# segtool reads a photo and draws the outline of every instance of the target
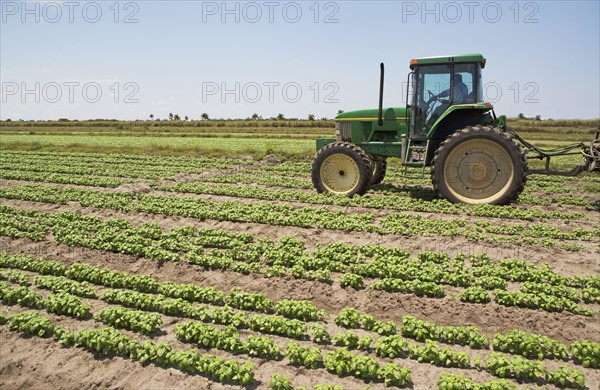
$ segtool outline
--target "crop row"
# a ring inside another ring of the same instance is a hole
[[[448,344],[468,345],[470,348],[489,349],[489,340],[479,329],[473,326],[442,326],[407,315],[402,320],[401,332],[403,336],[424,342],[431,341],[441,341]],[[494,350],[522,355],[528,358],[543,360],[547,358],[569,360],[569,348],[563,344],[546,336],[515,330],[511,330],[504,334],[500,333],[494,334],[492,346]],[[585,340],[576,342],[571,345],[570,351],[576,362],[587,368],[600,368],[600,344]],[[363,328],[369,330],[367,326],[370,316],[358,313],[355,308],[347,308],[340,311],[335,319],[336,324],[348,328]],[[394,357],[399,356],[401,350],[409,345],[395,335],[395,331],[388,333],[389,338],[380,338],[377,345],[380,356],[387,356]],[[362,349],[357,336],[351,333],[344,335],[343,340],[347,347]],[[405,353],[411,352],[407,349]],[[349,345],[347,340],[351,340]]]
[[[169,315],[177,315],[217,323],[249,328],[274,334],[279,334],[294,338],[304,338],[307,330],[315,342],[326,344],[331,343],[331,337],[318,323],[308,327],[296,319],[286,320],[281,317],[262,316],[257,315],[249,317],[228,307],[210,309],[201,305],[191,305],[191,302],[202,302],[214,305],[230,305],[239,309],[281,314],[304,321],[310,320],[319,321],[324,319],[325,312],[317,309],[312,302],[284,299],[275,303],[262,294],[251,293],[235,288],[228,294],[213,288],[202,287],[192,284],[178,284],[171,282],[159,284],[157,280],[145,275],[134,275],[86,264],[74,264],[68,267],[56,262],[23,256],[9,256],[0,253],[0,266],[15,268],[59,276],[36,276],[36,285],[58,292],[68,292],[91,297],[95,296],[87,281],[109,287],[127,288],[132,290],[106,290],[100,298],[106,301],[145,310],[156,311]],[[436,340],[451,344],[468,345],[472,348],[487,348],[489,341],[477,328],[470,326],[463,327],[441,326],[409,316],[403,319],[401,333],[418,341]],[[543,347],[542,340],[555,346],[557,342],[537,335],[532,335],[523,332],[507,335],[496,334],[494,340],[494,347],[500,350],[523,354],[528,357],[559,357],[564,358],[565,347]],[[383,335],[396,334],[396,326],[392,321],[382,322],[366,314],[361,314],[352,308],[347,308],[336,314],[335,323],[346,328],[361,328]],[[585,364],[585,359],[594,368],[600,360],[600,352],[597,348],[588,355],[584,352],[576,357]],[[525,342],[517,337],[532,339],[529,344],[535,344],[537,349],[529,350],[524,347],[515,348]],[[62,275],[72,278],[81,282],[65,279]],[[153,292],[167,295],[148,294],[144,292]],[[519,341],[507,342],[516,337]],[[38,303],[42,298],[32,300]],[[422,257],[430,257],[434,255],[428,254]]]
[[[158,343],[148,340],[141,342],[124,335],[113,328],[85,329],[72,333],[54,325],[49,319],[35,312],[24,312],[3,319],[2,323],[7,322],[9,329],[28,336],[43,337],[53,337],[64,347],[79,347],[103,356],[119,356],[146,364],[152,363],[164,367],[174,367],[191,374],[199,374],[219,382],[245,386],[255,383],[255,366],[248,362],[242,364],[207,354],[201,354],[195,349],[186,350],[176,349],[165,343]],[[392,362],[382,366],[374,359],[367,356],[355,355],[343,349],[328,352],[324,358],[315,357],[315,349],[308,350],[294,343],[289,343],[286,354],[293,364],[317,369],[322,363],[327,370],[340,376],[350,375],[367,380],[377,379],[393,386],[404,386],[412,382],[410,371]],[[562,367],[555,371],[548,371],[544,367],[525,360],[507,359],[502,355],[494,354],[485,365],[485,369],[496,376],[517,378],[526,381],[545,380],[561,387],[578,388],[585,388],[585,378],[581,372],[567,367]],[[515,387],[502,380],[490,382],[489,387],[475,387],[474,383],[456,374],[443,374],[438,383],[440,389],[447,390],[458,388],[491,388],[510,389]]]
[[[10,316],[6,321],[10,329],[28,336],[52,337],[58,340],[63,347],[79,347],[104,356],[119,356],[146,364],[152,363],[164,367],[175,367],[185,372],[202,375],[216,381],[228,384],[238,384],[244,386],[255,383],[255,366],[248,362],[240,364],[235,361],[223,359],[209,354],[200,355],[197,349],[178,350],[165,343],[156,343],[150,340],[140,342],[125,335],[110,327],[97,329],[85,329],[72,333],[54,325],[49,319],[35,312],[26,312]],[[214,348],[221,345],[225,349],[232,349],[236,353],[240,353],[240,349],[252,356],[256,356],[269,359],[281,359],[281,354],[278,348],[266,338],[256,337],[243,342],[233,335],[216,333],[216,329],[194,327],[189,323],[178,326],[177,338],[183,341],[193,341],[205,347]],[[337,361],[339,350],[336,356],[333,352],[327,355],[325,360],[321,359],[328,370],[341,376],[351,374],[363,379],[380,380],[391,386],[402,386],[411,382],[410,371],[393,363],[381,367],[373,358],[354,356],[348,373],[340,371],[344,364]],[[297,345],[291,342],[287,352],[293,364],[297,364],[299,356]],[[229,346],[216,342],[211,342],[209,338],[216,335],[221,336],[220,342],[229,342]],[[375,372],[361,372],[361,366],[367,364],[374,368]]]
[[[374,348],[378,356],[390,358],[405,357],[440,366],[468,368],[473,364],[480,369],[483,368],[498,377],[512,377],[519,380],[534,381],[541,379],[565,387],[582,388],[586,380],[581,372],[564,366],[554,372],[546,370],[543,365],[515,357],[509,358],[499,354],[492,354],[486,363],[477,359],[471,360],[466,353],[453,351],[447,348],[441,349],[432,340],[426,340],[425,347],[407,343],[398,336],[385,336],[378,339]],[[403,385],[410,380],[410,372],[393,364],[384,366],[383,370],[396,372],[393,376],[384,375],[377,361],[370,357],[353,355],[344,348],[328,352],[324,360],[318,348],[306,348],[290,342],[286,354],[293,364],[303,365],[309,368],[317,368],[323,364],[328,370],[341,376],[353,375],[366,380],[380,379],[389,384]],[[186,322],[176,326],[176,336],[178,340],[197,343],[206,348],[217,348],[236,353],[242,353],[273,360],[281,359],[281,348],[266,336],[255,337],[251,335],[247,341],[241,341],[237,332],[232,328],[228,328],[223,331],[213,326],[194,322]],[[160,323],[160,318],[138,312],[128,312],[118,308],[107,308],[95,315],[106,322],[133,330],[141,330],[145,333],[150,333],[155,325]],[[600,345],[585,341],[572,344],[572,348],[577,354],[588,353],[593,360],[598,358]],[[495,336],[504,347],[511,336],[519,336],[521,340],[512,339],[513,344],[524,345],[523,337],[533,337],[527,333],[510,332],[504,338]],[[40,315],[34,314],[36,318],[32,325],[19,323],[18,327],[26,329],[33,326],[30,332],[43,336],[45,332],[39,325]],[[61,336],[62,343],[76,343],[77,335],[70,334]],[[566,358],[566,351],[563,347],[558,349],[559,354],[545,356]],[[95,344],[96,351],[107,353],[107,346]],[[390,379],[399,375],[407,380],[393,383]],[[371,349],[369,339],[362,349]],[[544,343],[548,346],[549,339],[545,338]],[[535,339],[528,343],[534,347]],[[143,328],[135,329],[136,323]],[[348,339],[348,333],[342,337]],[[558,345],[552,345],[555,351]],[[590,366],[589,360],[585,365]]]
[[[203,178],[198,181],[218,183],[237,183],[260,184],[270,186],[299,189],[309,189],[313,187],[309,177],[310,169],[310,163],[296,162],[284,162],[274,165],[267,165],[249,169],[242,173],[237,173],[233,175],[218,175],[208,178]],[[525,192],[519,199],[519,204],[548,206],[552,204],[571,204],[593,209],[594,204],[586,199],[578,197],[576,189],[579,182],[594,181],[594,177],[580,177],[575,179],[563,178],[559,181],[545,175],[531,175],[528,180],[528,185]],[[373,186],[371,194],[383,194],[387,197],[391,195],[418,198],[429,202],[436,197],[432,189],[420,187],[428,184],[428,178],[418,179],[404,177],[404,168],[388,165],[385,183]],[[588,185],[589,191],[597,191],[597,185]],[[416,169],[413,173],[409,168],[409,175],[415,176],[419,173]],[[400,185],[397,183],[410,183]]]
[[[585,380],[579,371],[564,367],[552,373],[543,367],[517,358],[508,359],[502,355],[494,355],[485,363],[470,359],[469,355],[446,348],[440,350],[436,344],[426,337],[417,336],[426,341],[425,347],[407,343],[397,336],[386,336],[378,339],[374,349],[380,357],[408,357],[415,360],[441,366],[454,366],[466,368],[472,363],[479,367],[484,367],[494,375],[501,377],[511,377],[524,380],[537,380],[543,378],[551,383],[567,383],[568,387],[579,388],[577,384]],[[280,348],[267,337],[253,337],[244,343],[239,341],[239,337],[231,336],[232,330],[227,331],[229,335],[220,333],[213,327],[192,322],[179,326],[177,338],[188,342],[192,336],[204,340],[212,337],[214,345],[204,347],[216,347],[221,346],[227,350],[238,353],[247,353],[253,356],[275,359],[280,357]],[[327,353],[325,360],[325,367],[332,372],[342,371],[343,375],[352,374],[355,369],[360,379],[382,379],[379,365],[371,358],[353,355],[343,349]],[[95,317],[115,326],[123,325],[129,329],[148,333],[153,331],[156,324],[160,323],[160,318],[138,312],[131,312],[124,309],[110,308],[97,313]],[[544,339],[549,350],[557,350],[561,353],[545,353],[543,357],[566,357],[566,349],[550,339],[524,333],[516,334],[522,339],[509,340],[516,333],[510,331],[508,335],[495,335],[494,346],[501,345],[503,350],[511,343],[522,346],[524,337],[534,338],[531,345]],[[599,344],[584,341],[573,344],[572,349],[583,362],[584,366],[593,367],[600,357]],[[349,342],[355,335],[348,333],[334,336],[334,344],[370,350],[371,339],[365,336],[355,344]],[[264,322],[257,321],[267,318],[254,315],[250,321],[250,329],[265,331]],[[421,324],[412,317],[405,323],[411,323],[412,327],[403,326],[403,332],[415,334],[415,328]],[[436,330],[447,335],[455,330],[450,327],[440,327]],[[280,334],[287,332],[275,331],[271,328],[267,333]],[[336,319],[336,323],[340,323],[344,313],[340,313]],[[64,309],[56,314],[73,315]],[[361,318],[365,324],[370,322],[368,315]],[[275,329],[281,329],[287,327],[279,322]],[[305,360],[307,356],[306,351],[302,351],[301,355]],[[396,374],[403,371],[396,366]],[[251,325],[256,318],[258,326]],[[312,359],[313,363],[318,365],[319,360]],[[577,378],[565,381],[565,375],[570,378]],[[187,336],[179,335],[187,330]],[[107,294],[114,295],[108,289]],[[134,328],[137,321],[138,329]],[[519,366],[524,365],[525,369]]]
[[[117,178],[88,175],[80,175],[44,172],[38,172],[22,171],[16,170],[10,167],[0,166],[0,178],[4,179],[30,181],[67,184],[69,184],[104,187],[116,187],[124,183],[122,180]]]
[[[239,335],[233,328],[227,328],[223,331],[213,326],[195,322],[187,322],[176,325],[176,336],[179,341],[194,342],[205,348],[216,348],[235,353],[241,353],[272,360],[278,360],[282,357],[280,347],[269,338],[264,336],[249,336],[246,341],[240,340]],[[145,363],[154,360],[148,351],[138,351],[136,345],[131,345],[131,339],[125,339],[110,327],[90,332],[86,330],[75,333],[60,331],[55,335],[64,346],[83,345],[89,349],[102,354],[130,352],[129,358]],[[363,357],[353,357],[356,362],[354,366],[349,367],[354,375],[362,379],[381,380],[390,385],[403,385],[410,380],[410,371],[393,364],[388,364],[380,369],[379,365],[373,358]],[[149,333],[153,331],[152,327],[161,322],[160,318],[120,308],[111,307],[98,312],[95,316],[104,322],[131,330]],[[13,329],[29,334],[33,332],[40,336],[55,334],[54,328],[46,318],[36,313],[26,313],[24,316],[15,315],[9,319],[9,326]],[[292,364],[297,364],[302,357],[302,364],[307,364],[307,359],[300,346],[291,342],[287,352]],[[339,364],[330,359],[331,353],[326,356],[325,367],[329,370],[342,376],[348,375],[346,372],[339,373]],[[365,373],[361,374],[359,366],[365,362],[376,368],[374,374]],[[322,366],[323,359],[320,350],[313,348],[313,354],[317,353],[320,358],[311,363],[312,369]],[[147,342],[143,346],[166,348],[166,353],[171,348],[166,345],[152,345],[152,342]],[[169,360],[159,360],[166,357],[158,353],[156,363],[169,364]],[[41,323],[45,324],[46,331],[39,329]],[[406,380],[401,380],[393,373],[400,374]],[[236,378],[228,378],[229,381]]]
[[[131,165],[124,164],[118,165],[99,163],[76,162],[71,164],[37,161],[32,163],[18,162],[0,162],[0,168],[3,175],[15,175],[14,179],[42,181],[44,176],[48,176],[46,182],[73,184],[94,185],[94,179],[97,179],[98,185],[103,187],[102,183],[121,182],[125,179],[161,179],[172,178],[179,173],[200,173],[209,170],[210,166],[194,168],[176,167],[146,167],[135,164]]]
[[[0,280],[4,280],[12,282],[18,284],[22,286],[27,286],[31,285],[29,276],[19,271],[11,269],[8,270],[0,269]]]
[[[62,153],[7,151],[0,151],[0,169],[7,178],[63,183],[106,186],[115,186],[118,181],[117,177],[145,178],[149,179],[170,178],[179,173],[200,173],[212,168],[228,169],[247,166],[250,161],[231,159],[172,157],[160,156],[112,155],[87,153]],[[251,168],[244,173],[223,174],[201,180],[219,183],[248,183],[282,187],[310,189],[312,185],[307,175],[310,170],[310,163],[285,162],[274,165],[269,165]],[[548,206],[553,203],[579,205],[593,210],[594,204],[588,200],[574,196],[575,187],[566,185],[546,176],[531,175],[527,192],[521,196],[520,203]],[[373,194],[384,191],[387,195],[402,196],[415,195],[418,187],[397,187],[387,184],[375,186]],[[405,178],[391,165],[388,170],[386,182],[406,182]],[[417,197],[429,202],[435,195],[427,188],[427,194]],[[540,191],[549,196],[534,196],[529,193]],[[561,217],[564,213],[547,213],[551,217]],[[426,181],[410,179],[410,183],[426,183]],[[578,179],[588,182],[595,177],[584,177]],[[519,211],[527,218],[533,216],[523,211]],[[552,194],[571,194],[557,197]],[[539,214],[541,210],[533,210],[533,214]],[[510,210],[509,214],[516,213]],[[104,178],[96,176],[109,176]]]
[[[311,204],[324,205],[352,206],[378,209],[425,212],[440,214],[465,215],[473,216],[518,219],[524,220],[545,219],[563,219],[570,220],[583,217],[580,213],[572,214],[556,211],[545,211],[538,209],[509,207],[486,205],[469,205],[453,204],[445,200],[425,200],[390,194],[383,196],[367,196],[350,198],[341,196],[294,190],[287,190],[263,188],[258,188],[254,186],[240,186],[236,181],[236,184],[181,183],[166,185],[157,185],[153,186],[156,190],[188,193],[217,195],[274,201],[299,202]]]
[[[599,234],[598,230],[574,228],[567,232],[542,224],[533,224],[529,226],[518,224],[507,224],[493,225],[488,221],[480,221],[470,225],[465,219],[429,219],[424,217],[401,213],[396,213],[376,219],[372,214],[364,213],[356,214],[311,207],[297,208],[287,205],[277,205],[266,203],[258,203],[246,204],[232,201],[225,202],[153,195],[138,195],[126,192],[110,192],[36,185],[24,185],[7,187],[0,190],[0,197],[59,204],[78,202],[81,206],[113,209],[126,212],[131,211],[146,212],[156,214],[184,216],[188,217],[238,222],[249,222],[265,224],[356,231],[378,232],[383,234],[418,235],[430,235],[434,232],[439,235],[448,236],[462,235],[475,240],[484,240],[489,237],[510,240],[520,240],[532,244],[555,245],[554,239],[567,240],[591,240]]]
[[[51,294],[45,299],[40,295],[26,287],[13,288],[5,282],[0,282],[0,301],[8,305],[13,305],[17,304],[25,307],[34,308],[45,308],[47,312],[84,319],[91,317],[90,305],[86,303],[82,303],[80,297],[63,292]]]
[[[191,374],[198,374],[219,382],[230,384],[248,385],[254,383],[255,366],[248,362],[241,364],[233,360],[228,360],[209,354],[201,354],[195,349],[186,350],[176,349],[165,343],[156,343],[150,340],[140,342],[125,335],[111,327],[96,329],[83,329],[73,333],[66,331],[60,327],[56,326],[46,317],[36,312],[24,312],[9,317],[7,321],[9,329],[13,330],[28,336],[47,337],[52,337],[58,340],[63,347],[79,347],[102,356],[118,356],[140,362],[142,364],[153,364],[164,367],[174,367]]]
[[[194,305],[180,298],[167,298],[161,295],[157,295],[123,290],[106,290],[99,298],[109,303],[122,305],[148,311],[154,311],[173,316],[178,316],[200,320],[204,322],[209,322],[233,326],[237,328],[247,328],[264,333],[273,334],[300,339],[305,338],[307,328],[304,322],[294,319],[287,319],[280,316],[255,314],[250,316],[243,312],[235,311],[229,306],[209,308],[202,304]]]
[[[158,314],[148,314],[143,311],[154,311],[173,316],[180,316],[198,319],[203,321],[231,325],[237,328],[247,328],[260,332],[300,339],[305,338],[307,328],[305,323],[298,320],[268,315],[256,315],[249,316],[242,312],[236,312],[228,306],[208,309],[205,305],[191,305],[188,301],[132,291],[106,289],[99,298],[111,304],[118,304],[144,310],[139,312],[117,307],[110,307],[99,312],[94,315],[96,319],[114,326],[121,327],[137,332],[146,333],[153,333],[162,322]],[[48,312],[82,319],[91,318],[90,305],[82,303],[79,297],[63,292],[49,295],[47,299],[25,287],[13,288],[4,282],[0,282],[0,301],[8,305],[18,304],[29,308],[45,308]]]
[[[379,202],[373,198],[386,198],[383,208],[405,207],[400,209],[419,211],[425,211],[429,209],[435,209],[435,205],[428,207],[427,202],[444,202],[438,199],[434,191],[427,187],[428,179],[406,179],[399,175],[386,175],[386,183],[373,186],[367,198],[359,197],[354,198],[355,202],[349,202],[350,205],[358,204],[363,207],[371,207]],[[280,191],[285,194],[280,198],[289,199],[302,196],[294,194],[313,188],[310,178],[301,178],[294,176],[275,176],[268,172],[253,169],[240,173],[219,174],[199,179],[188,185],[182,186],[175,184],[164,184],[166,190],[185,191],[194,193],[208,193],[202,191],[206,183],[231,184],[247,184],[286,188],[295,191]],[[496,207],[462,206],[466,211],[478,216],[484,216],[488,215],[494,217],[520,219],[545,218],[555,218],[569,219],[582,217],[581,212],[567,213],[558,211],[546,212],[542,210],[507,207],[500,209]],[[572,205],[584,207],[593,211],[596,207],[593,201],[571,194],[562,196],[542,194],[532,194],[528,190],[519,196],[518,205],[544,206],[559,205]],[[317,197],[318,201],[309,203],[335,204],[342,205],[346,202],[341,197],[334,197],[336,202],[322,195],[324,199]],[[448,209],[441,209],[444,214],[460,214],[456,209],[462,207],[448,203]],[[259,198],[270,199],[262,192],[274,190],[252,187],[261,191]],[[596,185],[588,185],[588,191],[598,192]],[[389,184],[393,182],[407,182],[411,184]],[[551,194],[562,193],[555,190]],[[396,206],[395,202],[400,202],[401,206]],[[208,189],[211,193],[217,191]],[[222,192],[223,196],[228,193]]]
[[[323,365],[327,370],[340,376],[352,375],[364,380],[381,380],[391,385],[403,386],[411,381],[410,371],[391,363],[382,366],[371,357],[352,354],[344,348],[328,352],[323,360],[322,353],[315,348],[308,349],[291,342],[286,353],[293,364],[301,364],[310,368],[317,368]],[[278,360],[282,358],[280,347],[269,338],[262,336],[256,337],[250,336],[247,341],[241,341],[235,329],[229,328],[223,331],[213,326],[192,322],[186,322],[176,326],[176,336],[179,341],[194,342],[205,348],[217,348],[236,353],[242,353],[267,359]],[[466,353],[453,351],[447,348],[439,349],[434,342],[427,341],[424,347],[406,343],[394,336],[387,336],[380,339],[375,348],[379,356],[391,358],[400,357],[408,357],[415,360],[441,366],[466,368],[470,367],[471,361]],[[517,358],[508,359],[502,355],[493,354],[488,361],[475,363],[478,367],[482,366],[494,375],[532,381],[542,379],[542,374],[549,383],[555,383],[558,375],[566,373],[577,378],[567,383],[567,387],[580,388],[579,383],[585,383],[585,377],[578,371],[565,366],[554,372],[547,371],[541,364],[536,364]],[[110,340],[100,340],[103,330],[94,330],[91,334],[81,331],[74,334],[64,333],[59,337],[63,345],[85,345],[97,352],[106,354],[113,350],[115,344],[122,348],[124,344],[128,344],[127,340],[123,340],[116,331],[109,331]],[[116,324],[114,316],[120,309],[108,308],[96,314],[105,321]],[[143,363],[150,358],[147,351],[137,352],[134,357],[128,356]],[[23,321],[18,321],[20,325],[13,325],[12,329],[31,327]],[[142,317],[150,328],[151,316]],[[123,320],[132,319],[121,315],[118,319]],[[110,338],[118,339],[112,346]],[[139,315],[133,321],[141,319]],[[152,329],[141,329],[148,332]],[[35,329],[40,335],[42,331]],[[125,348],[131,353],[130,347]]]
[[[407,343],[397,336],[387,336],[381,338],[378,342],[376,351],[379,356],[393,358],[409,358],[439,366],[465,368],[474,367],[480,370],[484,370],[499,378],[511,378],[520,381],[533,382],[544,381],[562,387],[581,389],[585,388],[585,376],[581,371],[564,366],[554,371],[549,370],[540,362],[524,359],[518,356],[508,357],[502,354],[494,352],[484,361],[477,358],[471,359],[465,352],[457,352],[447,348],[439,349],[434,341],[425,341],[425,347]],[[446,385],[445,389],[452,389]]]
[[[272,267],[279,266],[290,268],[299,264],[305,270],[328,270],[338,272],[349,272],[365,277],[375,278],[414,279],[465,287],[476,285],[489,289],[506,288],[506,281],[531,282],[537,283],[524,285],[525,292],[543,292],[550,295],[565,296],[560,290],[562,284],[579,287],[600,288],[600,278],[565,277],[554,273],[548,266],[536,266],[521,260],[504,260],[492,263],[484,254],[473,257],[473,267],[468,268],[462,254],[453,259],[444,254],[433,252],[421,252],[416,259],[409,258],[410,253],[402,249],[370,245],[359,246],[337,243],[317,248],[312,252],[306,251],[303,241],[292,238],[282,238],[278,244],[264,238],[255,242],[251,235],[228,232],[220,229],[199,229],[192,227],[177,228],[165,233],[154,222],[135,226],[126,220],[118,219],[103,220],[96,217],[87,217],[68,212],[56,213],[25,211],[9,206],[0,206],[0,214],[7,216],[2,221],[15,222],[3,235],[20,237],[29,233],[44,237],[51,229],[57,241],[72,245],[132,254],[162,260],[176,260],[182,257],[189,261],[219,268],[230,268],[236,260],[248,263],[262,262]],[[591,288],[586,295],[592,302],[597,292]],[[558,287],[550,289],[538,283],[550,284]],[[572,299],[573,291],[566,297]]]
[[[0,166],[8,166],[21,170],[26,170],[27,166],[32,166],[32,171],[37,169],[41,172],[70,173],[131,177],[126,173],[129,168],[133,172],[149,178],[169,176],[179,173],[199,173],[212,168],[225,169],[250,164],[247,160],[236,159],[189,157],[128,155],[117,154],[71,153],[39,152],[11,151],[0,151]],[[145,176],[143,171],[147,171],[151,176]]]
[[[10,267],[49,274],[51,276],[37,276],[34,281],[39,287],[51,290],[55,292],[65,292],[91,298],[95,298],[95,292],[88,282],[114,288],[124,288],[136,291],[140,294],[149,292],[158,293],[165,297],[170,297],[171,301],[195,302],[208,303],[220,306],[227,305],[236,309],[257,311],[269,314],[277,314],[292,319],[299,319],[303,321],[314,321],[323,319],[325,313],[314,305],[311,301],[284,299],[274,302],[261,293],[250,293],[237,288],[232,289],[228,294],[211,287],[202,287],[192,284],[179,284],[171,282],[159,283],[156,279],[146,275],[131,275],[125,272],[117,271],[105,268],[100,268],[87,264],[77,263],[67,267],[60,263],[23,256],[9,256],[0,252],[0,265],[4,267]],[[108,289],[102,295],[106,297],[112,294]],[[133,295],[124,294],[127,298],[132,299]]]
[[[420,296],[439,297],[444,296],[444,290],[439,283],[462,287],[479,286],[483,288],[472,288],[461,294],[461,300],[474,303],[490,302],[489,294],[484,289],[506,289],[506,281],[532,282],[523,286],[524,293],[496,292],[497,302],[508,305],[543,309],[549,311],[569,311],[579,314],[591,315],[590,311],[579,306],[573,295],[582,296],[585,302],[596,302],[600,277],[583,278],[559,276],[547,267],[537,267],[520,260],[503,260],[495,264],[487,260],[475,260],[473,267],[468,268],[462,255],[452,260],[447,255],[433,252],[421,252],[417,259],[408,258],[409,252],[385,247],[371,246],[358,247],[345,244],[332,244],[307,253],[302,241],[286,238],[277,243],[261,240],[254,244],[252,236],[232,234],[221,230],[180,228],[165,233],[155,224],[143,224],[136,227],[124,220],[115,219],[104,221],[98,218],[83,217],[72,213],[21,212],[16,209],[4,206],[2,211],[16,213],[19,218],[39,218],[29,220],[31,226],[53,225],[52,232],[57,242],[122,253],[127,253],[162,260],[177,260],[183,257],[187,261],[210,268],[229,269],[243,273],[264,272],[266,276],[284,276],[288,267],[293,276],[308,278],[309,271],[322,276],[324,281],[330,281],[329,270],[338,272],[351,271],[340,278],[342,286],[348,285],[362,289],[364,277],[381,279],[371,285],[372,288],[393,292],[413,293]],[[316,309],[311,307],[305,315],[316,317]],[[580,293],[564,284],[586,288]],[[209,250],[205,245],[218,247]],[[266,264],[271,268],[262,270]],[[283,315],[286,310],[278,309]],[[565,297],[565,290],[571,293]]]
[[[205,182],[227,184],[225,183],[238,184],[248,184],[297,189],[312,189],[313,185],[309,180],[290,177],[286,177],[267,175],[256,172],[247,172],[245,173],[235,173],[219,174],[208,177],[203,177],[201,180]]]

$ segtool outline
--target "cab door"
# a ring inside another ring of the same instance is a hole
[[[449,91],[451,78],[452,68],[451,64],[444,64],[442,65],[421,65],[415,70],[413,78],[413,100],[412,104],[410,134],[412,140],[426,140],[430,129],[436,119],[449,105],[449,98],[437,97],[445,91]]]

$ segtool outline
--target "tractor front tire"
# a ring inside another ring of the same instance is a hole
[[[348,142],[334,142],[320,149],[314,159],[312,165],[312,181],[314,186],[319,193],[327,192],[337,194],[346,195],[351,197],[357,194],[363,195],[370,187],[373,173],[373,169],[371,161],[366,153],[356,145]]]
[[[371,184],[379,184],[384,180],[386,173],[387,166],[387,162],[385,157],[377,156],[372,156],[373,175],[372,179]]]
[[[523,190],[527,177],[527,162],[522,150],[510,135],[497,128],[479,125],[464,128],[448,136],[436,151],[432,163],[431,171],[433,187],[439,196],[455,203],[504,205],[513,202]]]

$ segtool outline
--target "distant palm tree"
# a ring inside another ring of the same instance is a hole
[[[209,115],[206,113],[202,113],[201,115],[201,119],[203,120],[207,120],[209,119]]]
[[[285,118],[283,114],[281,113],[279,113],[276,118],[278,120],[284,120]]]
[[[174,120],[173,119],[173,113],[169,113],[169,115],[168,116],[170,121]]]
[[[179,121],[181,120],[179,115],[177,114],[175,114],[173,118],[174,121]]]
[[[310,121],[314,121],[315,119],[315,115],[313,114],[309,114],[308,116],[308,120]]]

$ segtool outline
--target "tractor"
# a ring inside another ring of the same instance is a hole
[[[518,134],[508,129],[505,116],[496,116],[492,104],[483,100],[482,70],[487,63],[481,54],[417,58],[411,60],[406,95],[407,107],[383,108],[384,63],[380,64],[379,108],[339,113],[335,119],[335,137],[316,140],[317,152],[312,164],[312,182],[317,191],[352,196],[365,194],[372,185],[380,183],[385,178],[388,157],[400,158],[405,176],[424,177],[426,167],[430,167],[433,187],[438,196],[454,203],[505,205],[513,202],[523,190],[528,174],[535,173],[575,175],[584,170],[600,170],[600,141],[597,136],[587,147],[583,142],[551,150],[538,148],[522,139]],[[549,168],[551,156],[583,153],[583,162],[569,171],[554,171]],[[528,158],[546,159],[545,169],[528,170]]]

